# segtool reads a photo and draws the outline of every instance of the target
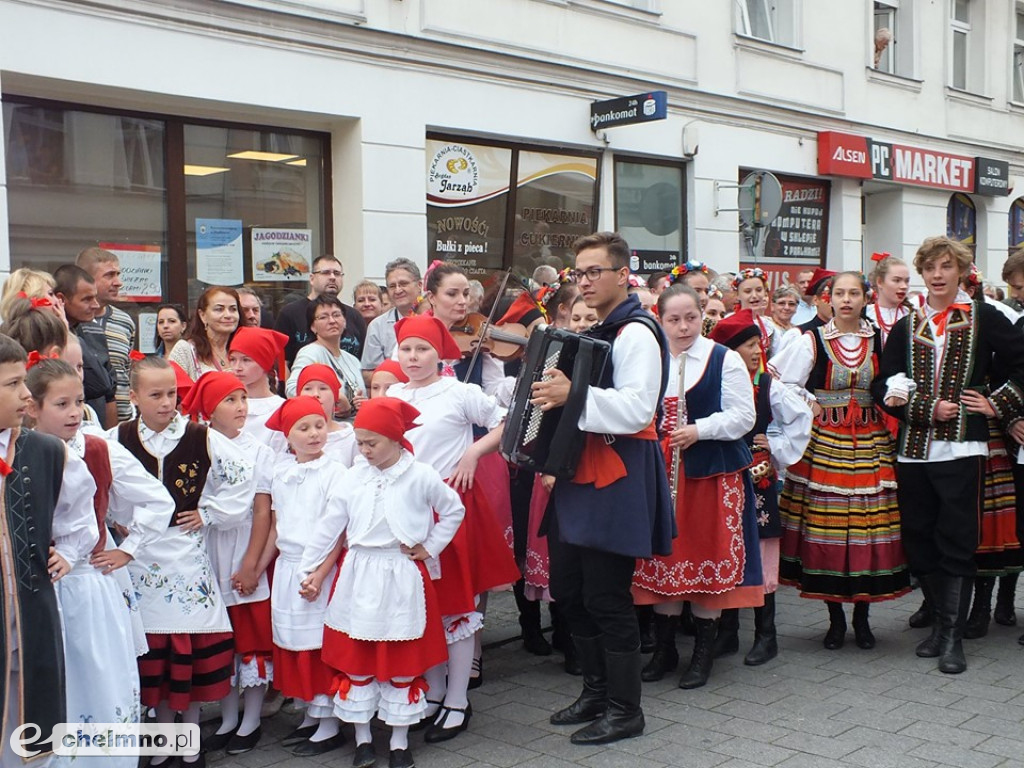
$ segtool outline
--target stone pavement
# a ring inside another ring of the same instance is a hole
[[[752,636],[750,610],[742,613],[740,654],[718,661],[708,686],[687,692],[676,688],[677,674],[659,683],[644,685],[645,736],[601,748],[575,747],[567,740],[572,729],[550,726],[547,716],[574,699],[581,682],[561,672],[560,654],[538,659],[522,651],[511,594],[492,595],[485,635],[485,684],[469,694],[475,711],[469,731],[444,745],[424,745],[421,734],[412,734],[410,744],[419,768],[461,768],[465,766],[496,766],[500,768],[594,768],[680,766],[687,768],[747,768],[755,766],[814,768],[857,766],[864,768],[987,768],[1024,766],[1024,648],[1016,642],[1024,628],[993,625],[987,638],[965,642],[970,667],[960,676],[946,676],[935,670],[935,661],[915,658],[913,648],[926,630],[908,630],[906,619],[919,603],[919,593],[872,607],[872,625],[879,643],[872,652],[856,648],[850,630],[845,648],[830,652],[821,646],[828,614],[822,603],[798,598],[793,590],[783,588],[779,594],[780,657],[759,668],[746,668],[741,661]],[[265,722],[259,749],[234,759],[215,752],[209,759],[214,768],[309,768],[317,765],[350,766],[352,746],[318,758],[296,758],[276,744],[297,722],[296,716],[282,713]],[[379,767],[387,766],[387,731],[374,729]],[[679,637],[680,654],[688,659],[691,639]],[[1017,614],[1024,621],[1021,599]]]

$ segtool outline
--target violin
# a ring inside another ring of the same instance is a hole
[[[514,323],[506,323],[500,326],[491,324],[484,333],[487,317],[478,313],[471,313],[466,318],[449,329],[460,349],[464,355],[472,354],[478,346],[500,360],[507,361],[517,358],[523,353],[528,339],[526,326]]]

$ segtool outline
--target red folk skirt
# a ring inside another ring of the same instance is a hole
[[[549,590],[550,578],[550,566],[547,536],[540,536],[539,531],[551,495],[543,486],[540,474],[536,474],[530,502],[525,561],[523,574],[528,598],[551,601]]]
[[[233,605],[227,608],[234,634],[235,653],[242,657],[243,663],[254,659],[258,661],[268,661],[272,659],[273,647],[270,599],[260,601]]]
[[[141,688],[141,704],[147,707],[155,707],[164,700],[172,710],[183,711],[193,703],[219,701],[229,693],[231,676],[234,670],[234,644],[231,632],[212,633],[146,634],[149,651],[138,659]]]

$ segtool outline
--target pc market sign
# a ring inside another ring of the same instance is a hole
[[[661,120],[667,118],[667,91],[653,91],[641,94],[592,103],[590,121],[592,131],[613,127]]]

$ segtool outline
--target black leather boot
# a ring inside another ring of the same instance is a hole
[[[694,647],[689,666],[680,679],[679,687],[683,689],[692,689],[704,686],[709,678],[712,669],[714,658],[714,642],[717,634],[719,619],[704,619],[695,617],[696,633]]]
[[[915,652],[918,657],[925,658],[935,658],[939,656],[940,648],[941,623],[939,618],[941,604],[938,589],[940,574],[934,573],[919,577],[920,586],[925,598],[923,605],[930,608],[932,615],[931,621],[926,625],[932,627],[929,637],[919,643],[916,648]]]
[[[829,650],[836,650],[842,647],[845,641],[845,637],[847,626],[843,604],[835,601],[825,601],[829,612],[830,624],[823,641],[824,647]]]
[[[624,652],[606,651],[605,656],[605,667],[607,671],[607,708],[601,717],[573,734],[570,742],[579,745],[601,745],[641,735],[645,727],[645,719],[640,705],[641,695],[641,652],[639,646],[632,651]]]
[[[1000,577],[993,618],[996,623],[1005,626],[1014,626],[1017,622],[1015,611],[1015,592],[1019,574],[1014,573]]]
[[[938,669],[945,674],[959,674],[966,670],[967,665],[961,642],[966,623],[971,600],[972,585],[971,580],[963,577],[944,575],[939,595],[941,599],[941,630],[939,644],[939,658]]]
[[[583,674],[583,689],[577,700],[567,707],[551,715],[550,722],[555,725],[572,725],[584,723],[597,719],[603,715],[607,706],[607,683],[603,645],[600,636],[590,638],[571,636]]]
[[[738,630],[739,626],[739,614],[738,609],[724,609],[721,613],[713,651],[714,657],[718,658],[738,652],[739,646]]]
[[[678,624],[678,632],[685,636],[694,637],[696,634],[696,627],[693,616],[691,602],[684,602],[683,611]]]
[[[653,630],[653,616],[654,618],[653,606],[647,605],[634,607],[636,614],[640,633],[641,653],[645,654],[654,652],[655,647],[655,640]]]
[[[654,616],[654,625],[656,644],[655,650],[650,660],[643,668],[641,672],[641,679],[645,682],[651,682],[661,680],[667,672],[673,671],[677,668],[679,661],[675,635],[679,617],[656,614]]]
[[[527,599],[525,595],[525,583],[522,579],[514,584],[513,590],[519,614],[519,621],[522,631],[523,648],[532,655],[545,656],[552,654],[552,647],[542,633],[540,603],[536,601]]]
[[[911,628],[922,628],[932,626],[934,618],[934,608],[929,603],[928,599],[924,598],[919,609],[912,614],[908,619],[908,623]],[[918,579],[919,585],[923,583],[925,576]]]
[[[963,635],[965,639],[976,639],[987,636],[991,619],[991,609],[992,595],[995,584],[995,577],[976,577],[973,582],[974,598]]]
[[[855,642],[858,647],[862,649],[874,649],[876,641],[869,624],[869,615],[870,603],[866,602],[858,602],[854,604],[852,624],[855,636]]]
[[[578,676],[582,674],[572,637],[568,631],[567,624],[557,603],[549,603],[553,630],[551,645],[564,654],[564,671],[571,675]]]
[[[755,637],[753,646],[744,659],[744,664],[750,666],[757,666],[763,664],[777,656],[778,650],[775,620],[775,593],[765,594],[763,607],[754,609],[755,629]]]

